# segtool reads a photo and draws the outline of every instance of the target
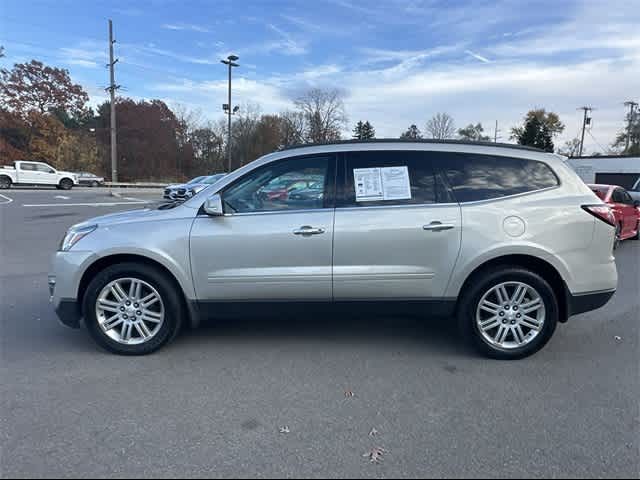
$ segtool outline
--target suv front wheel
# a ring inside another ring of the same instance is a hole
[[[550,340],[556,328],[559,316],[559,310],[556,296],[552,288],[546,280],[534,272],[518,267],[502,267],[475,278],[461,299],[458,311],[458,321],[462,333],[472,345],[482,353],[492,358],[509,360],[524,358],[537,352]]]
[[[182,322],[182,304],[173,284],[164,272],[151,266],[133,263],[124,263],[111,266],[99,273],[90,283],[86,291],[83,304],[83,310],[87,328],[94,340],[105,349],[114,353],[126,355],[143,355],[151,353],[159,349],[175,337],[179,330]]]

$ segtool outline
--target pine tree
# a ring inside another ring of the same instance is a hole
[[[410,140],[414,140],[421,139],[422,135],[420,131],[416,125],[412,124],[408,129],[408,130],[401,134],[400,139]]]
[[[520,145],[534,147],[549,152],[553,152],[554,150],[553,136],[549,127],[549,126],[542,122],[537,117],[533,116],[528,119],[523,129],[517,137],[518,142]]]
[[[366,140],[375,138],[375,130],[373,126],[371,125],[369,121],[366,121],[364,125],[363,124],[362,134],[362,138],[360,139]]]
[[[375,138],[375,128],[371,125],[369,121],[363,122],[359,121],[354,128],[353,133],[353,138],[359,140],[366,140]]]
[[[358,121],[356,125],[353,130],[353,138],[358,140],[362,140],[363,138],[364,123],[362,121]]]

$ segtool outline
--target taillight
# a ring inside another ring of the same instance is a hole
[[[615,217],[612,210],[608,205],[601,205],[583,205],[582,209],[589,213],[600,220],[614,227],[616,226]]]

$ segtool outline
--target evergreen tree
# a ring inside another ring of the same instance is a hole
[[[362,140],[363,131],[364,127],[364,123],[362,121],[358,121],[353,130],[353,138],[358,140]]]
[[[371,125],[369,121],[363,122],[359,121],[354,128],[353,133],[353,138],[359,140],[366,140],[375,138],[375,128]]]
[[[410,140],[414,140],[421,139],[422,135],[420,131],[416,125],[412,124],[408,129],[408,130],[401,134],[400,139]]]
[[[366,140],[369,139],[374,139],[375,137],[375,130],[373,126],[371,125],[369,121],[368,122],[367,120],[363,126],[362,135],[362,139]]]
[[[546,124],[540,121],[539,117],[533,116],[526,121],[525,125],[520,134],[516,136],[519,145],[528,146],[541,149],[548,152],[554,152],[553,136],[550,127]]]
[[[529,146],[541,149],[550,152],[554,151],[553,137],[563,132],[565,127],[560,120],[557,114],[553,112],[548,112],[544,109],[536,109],[528,112],[524,119],[525,121],[524,126],[520,126],[512,128],[511,135],[511,139],[515,139],[521,145]]]

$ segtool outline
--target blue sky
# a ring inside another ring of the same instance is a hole
[[[3,0],[0,4],[0,42],[6,49],[5,66],[35,58],[69,69],[74,80],[84,86],[95,104],[106,98],[103,89],[108,82],[107,59],[107,18],[113,18],[116,38],[117,82],[123,86],[122,94],[137,98],[158,98],[199,110],[212,121],[222,116],[220,105],[226,100],[226,72],[219,60],[231,52],[240,56],[241,68],[234,70],[234,103],[269,113],[291,108],[291,98],[309,86],[342,87],[350,123],[368,118],[381,136],[397,136],[413,122],[422,128],[430,116],[442,110],[452,114],[458,127],[480,120],[491,135],[497,119],[503,140],[528,109],[541,106],[558,112],[568,128],[557,144],[578,134],[582,114],[575,109],[587,103],[595,107],[593,128],[586,140],[588,153],[606,147],[623,125],[624,100],[640,98],[640,10],[637,0],[579,1],[453,0],[361,1],[357,0],[199,1],[23,1]]]

